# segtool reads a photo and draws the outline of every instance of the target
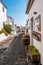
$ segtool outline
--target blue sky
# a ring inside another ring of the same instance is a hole
[[[8,10],[6,11],[8,11],[7,14],[7,15],[12,17],[14,19],[14,23],[16,23],[18,25],[24,25],[26,23],[27,15],[25,14],[28,1],[29,0],[3,0],[3,1],[7,7]]]

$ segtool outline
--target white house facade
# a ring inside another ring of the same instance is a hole
[[[25,27],[25,34],[30,34],[30,25],[29,18],[26,22]]]
[[[3,22],[6,22],[7,20],[7,8],[3,2],[1,1],[3,0],[0,0],[0,31],[3,27]]]
[[[20,31],[20,26],[17,26],[15,23],[14,26],[14,34],[17,35]]]
[[[22,26],[21,24],[20,28],[20,32],[24,32],[25,34],[25,26]]]
[[[31,24],[30,27],[31,32],[29,33],[31,33],[30,37],[31,41],[31,44],[35,45],[36,48],[40,51],[41,55],[41,64],[43,65],[43,0],[29,0],[26,11],[26,14],[28,14],[28,18],[29,18]],[[38,37],[34,38],[32,33],[36,33],[36,36]]]
[[[17,26],[16,28],[16,32],[19,33],[20,31],[20,26]]]
[[[9,16],[7,16],[7,23],[11,25],[14,25],[14,19]]]
[[[12,35],[14,32],[14,19],[9,16],[7,16],[7,21],[4,23],[7,24],[11,25],[12,31]]]

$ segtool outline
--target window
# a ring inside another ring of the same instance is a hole
[[[4,11],[4,7],[2,7],[3,13]]]
[[[41,31],[41,15],[38,15],[35,19],[34,24],[36,32],[37,31]]]

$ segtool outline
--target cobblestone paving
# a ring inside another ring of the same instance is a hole
[[[22,44],[21,35],[18,35],[14,40],[9,47],[8,49],[7,47],[7,51],[6,49],[3,54],[2,55],[1,57],[0,55],[0,65],[27,65],[26,58],[26,54],[27,50],[26,52],[24,45]]]
[[[0,56],[0,65],[30,65],[34,65],[31,61],[29,57],[28,60],[28,64],[27,63],[27,50],[22,43],[21,35],[17,35],[19,36],[16,36],[10,45]],[[0,51],[0,53],[1,53],[1,52]]]

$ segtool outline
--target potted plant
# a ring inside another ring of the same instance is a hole
[[[30,45],[28,46],[29,52],[30,57],[33,63],[34,62],[40,63],[40,54],[38,50],[39,49],[35,49],[37,48],[33,45]]]
[[[27,34],[29,35],[26,34],[22,35],[22,40],[24,45],[28,46],[30,43],[30,38],[29,34]]]

